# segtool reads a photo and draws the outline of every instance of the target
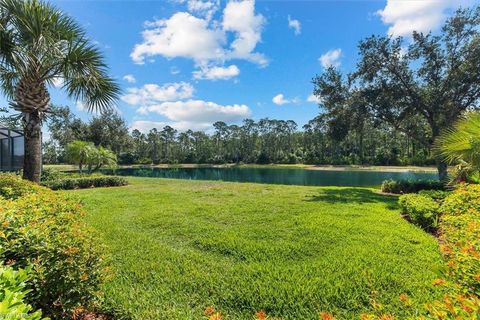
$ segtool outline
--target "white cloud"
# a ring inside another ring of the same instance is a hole
[[[439,27],[447,18],[449,9],[454,9],[460,6],[467,6],[475,1],[471,0],[412,0],[408,1],[394,0],[388,0],[384,9],[377,11],[377,13],[385,24],[389,25],[388,34],[395,36],[410,36],[414,30],[420,32],[426,32],[433,31]]]
[[[123,101],[131,105],[140,106],[145,106],[166,101],[172,101],[182,99],[187,99],[193,97],[194,89],[191,84],[184,82],[180,82],[178,83],[168,83],[162,86],[155,84],[146,84],[140,88],[127,88],[127,94],[121,97]]]
[[[170,126],[179,131],[188,131],[186,130],[202,131],[206,130],[212,127],[212,123],[206,123],[184,122],[152,121],[144,120],[138,120],[133,122],[130,128],[132,130],[136,129],[144,133],[148,133],[151,129],[155,128],[158,130],[162,130],[166,125]]]
[[[272,102],[277,105],[292,104],[297,104],[301,102],[301,99],[297,97],[290,99],[286,99],[284,95],[285,94],[279,93],[281,94],[278,94],[272,98]]]
[[[57,77],[53,79],[53,81],[52,85],[56,88],[62,88],[64,84],[64,79],[61,77]]]
[[[220,30],[209,28],[208,22],[204,19],[198,18],[186,12],[178,12],[168,19],[164,20],[158,20],[146,24],[148,28],[142,32],[143,42],[135,46],[131,54],[133,61],[138,64],[143,64],[146,57],[161,55],[167,58],[182,57],[192,59],[199,63],[204,61],[220,59],[224,56],[222,45],[225,40],[225,36]]]
[[[312,94],[308,96],[307,101],[307,102],[316,103],[318,103],[316,104],[320,103],[321,100],[316,96]]]
[[[187,4],[188,4],[188,10],[191,12],[196,13],[204,17],[208,20],[210,20],[214,14],[219,8],[220,2],[219,0],[213,1],[191,0],[189,0]]]
[[[85,104],[81,101],[77,101],[75,104],[77,112],[78,111],[87,111],[87,108]]]
[[[265,19],[261,14],[255,14],[255,1],[251,0],[244,0],[242,1],[232,1],[228,2],[224,10],[223,20],[222,22],[223,30],[233,32],[236,34],[235,40],[230,44],[231,51],[227,53],[227,57],[237,59],[244,59],[252,61],[265,66],[268,62],[263,54],[253,52],[256,46],[261,40],[261,34]]]
[[[123,77],[122,79],[130,83],[134,83],[136,82],[136,78],[131,74],[128,74],[124,76]]]
[[[327,68],[331,66],[336,67],[340,66],[341,63],[340,59],[342,55],[342,50],[338,48],[338,49],[329,50],[329,51],[322,55],[319,59],[319,60],[321,64],[324,68]]]
[[[230,1],[225,6],[221,20],[213,20],[201,13],[211,10],[217,11],[219,7],[219,1],[178,0],[183,3],[187,3],[190,12],[177,12],[167,19],[162,19],[145,23],[145,29],[142,33],[142,42],[135,45],[130,56],[135,63],[143,64],[155,56],[159,55],[169,59],[172,58],[181,57],[194,60],[196,66],[201,68],[221,67],[227,60],[238,59],[251,61],[261,66],[266,66],[268,62],[267,58],[262,54],[254,51],[257,45],[261,40],[261,35],[265,20],[261,14],[255,14],[255,1],[251,0]]]
[[[211,102],[200,100],[190,100],[186,101],[182,101],[164,102],[160,104],[155,104],[140,108],[139,112],[144,114],[155,113],[162,115],[175,122],[209,123],[212,123],[216,121],[233,122],[239,121],[249,116],[251,112],[248,106],[236,104],[232,105],[221,105]]]
[[[209,68],[207,67],[203,67],[199,70],[193,72],[193,77],[196,79],[219,80],[227,80],[240,74],[239,68],[235,65],[231,65],[227,67],[213,67]]]
[[[299,35],[301,32],[301,25],[300,21],[295,19],[291,19],[290,15],[288,15],[288,26],[294,30],[295,35]]]

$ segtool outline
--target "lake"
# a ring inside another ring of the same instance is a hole
[[[361,186],[365,187],[378,186],[385,180],[390,179],[398,180],[403,179],[415,180],[438,179],[438,174],[431,172],[415,172],[411,171],[405,172],[362,171],[356,170],[337,171],[323,170],[290,169],[278,168],[240,168],[236,167],[224,168],[121,168],[114,170],[102,170],[108,174],[114,174],[122,176],[154,177],[159,178],[185,179],[198,180],[213,180],[237,182],[247,182],[273,184],[320,186]]]

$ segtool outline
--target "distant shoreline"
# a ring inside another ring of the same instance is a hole
[[[120,165],[119,168],[136,168],[140,167],[163,168],[229,168],[233,167],[240,168],[259,168],[282,169],[298,169],[313,170],[336,171],[366,171],[389,172],[426,172],[430,173],[437,172],[436,167],[430,166],[392,166],[348,165],[317,165],[295,164],[217,164],[219,165],[211,164],[160,164],[156,165]],[[45,168],[53,168],[59,170],[75,170],[77,166],[61,164],[56,165],[44,165]]]

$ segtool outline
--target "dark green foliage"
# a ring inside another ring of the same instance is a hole
[[[443,183],[439,181],[433,180],[395,180],[389,179],[391,180],[386,180],[382,183],[381,187],[381,191],[387,193],[399,194],[414,193],[418,192],[422,190],[445,190],[445,187]]]
[[[16,268],[23,268],[32,267],[31,282],[32,292],[27,296],[28,301],[35,309],[40,308],[48,315],[56,319],[66,319],[71,317],[73,312],[79,308],[93,308],[100,299],[99,290],[105,276],[104,269],[103,250],[99,246],[95,237],[95,232],[87,227],[83,221],[84,210],[77,202],[70,200],[61,193],[56,193],[46,188],[38,186],[10,175],[0,175],[0,182],[4,189],[8,187],[16,190],[19,185],[21,191],[11,194],[5,192],[6,197],[0,199],[0,260],[11,264]]]
[[[419,226],[428,231],[432,231],[436,230],[438,226],[439,210],[439,204],[433,199],[429,196],[411,193],[403,195],[399,198],[399,204],[402,210],[402,213],[407,215],[413,223]]]
[[[90,177],[86,177],[74,178],[61,178],[61,179],[42,182],[43,185],[53,190],[64,190],[79,189],[99,187],[107,187],[124,186],[128,184],[127,180],[125,178],[113,176],[94,176]]]

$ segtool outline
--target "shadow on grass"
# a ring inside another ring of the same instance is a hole
[[[397,205],[398,198],[396,197],[383,195],[376,193],[371,190],[367,189],[355,188],[344,188],[340,189],[325,189],[320,191],[318,195],[311,195],[306,197],[305,201],[313,202],[340,203],[356,203],[360,204],[367,203],[384,203],[388,209],[398,209],[398,203]]]

